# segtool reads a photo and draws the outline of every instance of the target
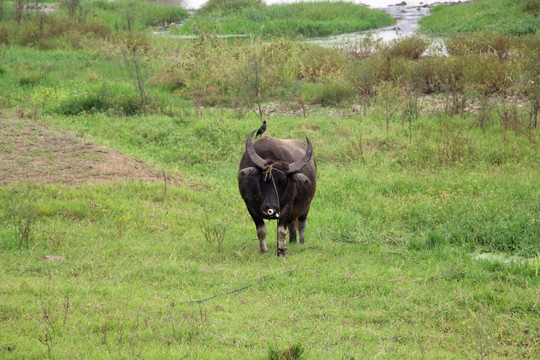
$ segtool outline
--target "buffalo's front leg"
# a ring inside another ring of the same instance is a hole
[[[268,249],[266,243],[266,227],[263,219],[254,214],[253,212],[249,211],[251,215],[256,227],[257,235],[259,242],[260,252],[263,253],[267,253]]]
[[[267,253],[268,249],[266,243],[266,227],[263,220],[262,224],[256,224],[257,228],[257,234],[259,242],[260,250],[261,253]]]
[[[285,221],[282,222],[281,219],[278,225],[277,233],[278,237],[278,243],[277,256],[285,256],[286,254],[286,241],[287,229],[286,224],[288,223]]]

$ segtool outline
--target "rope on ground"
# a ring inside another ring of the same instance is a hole
[[[239,288],[227,292],[214,295],[207,298],[197,300],[185,301],[180,302],[177,304],[196,304],[194,303],[200,304],[219,297],[226,296],[241,292],[250,288],[256,285],[267,282],[274,279],[279,276],[287,274],[292,272],[298,270],[298,266],[294,268],[289,270],[287,270],[275,275],[265,276],[260,278],[256,281]],[[170,304],[172,308],[176,305],[174,302]]]

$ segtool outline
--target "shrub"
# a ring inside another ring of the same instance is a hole
[[[343,79],[346,73],[346,69],[348,65],[348,60],[345,54],[335,49],[329,49],[316,46],[305,48],[299,59],[300,72],[299,79],[316,82],[329,80],[330,79]]]
[[[176,88],[181,88],[183,94],[190,98],[198,105],[206,105],[213,106],[221,104],[234,102],[234,96],[242,85],[243,81],[241,73],[248,63],[251,50],[241,47],[227,48],[227,44],[211,33],[199,28],[197,37],[193,42],[183,58],[179,58],[177,64],[174,65],[174,73],[178,76]]]
[[[382,51],[387,59],[391,59],[399,57],[402,57],[410,59],[418,59],[422,55],[429,45],[429,41],[423,37],[415,35],[411,36],[394,40],[387,45],[382,47]]]
[[[441,91],[444,87],[445,79],[448,75],[449,71],[447,68],[447,60],[440,57],[424,57],[415,63],[413,73],[417,75],[416,81],[422,92],[428,94]]]
[[[134,88],[130,86],[114,85],[107,84],[96,90],[92,90],[82,93],[78,93],[61,103],[56,112],[62,115],[76,115],[88,113],[111,112],[120,115],[133,115],[144,111],[144,104],[142,104]]]
[[[331,105],[337,105],[346,100],[351,99],[354,95],[353,86],[349,83],[342,80],[326,80],[326,81],[314,83],[307,83],[304,87],[302,93],[304,101],[315,104],[320,104],[324,106]]]
[[[511,79],[507,61],[506,63],[496,55],[492,53],[488,53],[484,54],[470,54],[464,57],[462,70],[463,70],[464,81],[473,89],[480,93],[485,94],[495,93],[500,91],[505,92],[511,83]]]
[[[381,48],[381,39],[375,38],[370,35],[368,36],[364,36],[347,44],[346,49],[347,53],[353,58],[359,60],[364,59],[368,57],[374,56],[377,50]]]
[[[129,32],[121,32],[116,34],[115,38],[115,42],[121,45],[130,52],[134,52],[143,54],[149,50],[151,46],[151,41],[149,37],[145,33],[137,31],[131,31]]]
[[[466,35],[462,34],[455,35],[449,38],[445,41],[445,45],[449,54],[454,56],[465,55],[472,53],[478,54],[485,53],[495,53],[501,58],[508,56],[512,49],[512,45],[513,39],[506,35],[498,33],[477,32],[475,33]]]
[[[268,356],[268,360],[298,360],[302,359],[302,356],[304,352],[304,347],[300,344],[296,344],[285,348],[281,350],[271,346],[269,347]]]
[[[110,35],[110,29],[103,23],[96,20],[86,20],[75,17],[70,17],[61,13],[59,14],[34,16],[28,19],[19,25],[12,23],[0,23],[0,43],[11,44],[16,44],[24,46],[34,46],[44,49],[48,49],[65,46],[66,43],[75,48],[79,48],[82,38],[88,36],[103,39],[108,39]]]
[[[309,52],[309,48],[302,44],[283,38],[273,39],[268,45],[263,46],[261,53],[264,63],[269,69],[270,83],[273,84],[289,81],[294,81],[302,77],[302,60],[308,56],[304,55]]]
[[[352,65],[349,67],[347,77],[361,96],[369,96],[374,94],[376,86],[385,78],[386,70],[386,64],[378,57],[369,57],[359,61],[353,61]]]
[[[415,70],[415,65],[414,61],[408,58],[404,57],[398,57],[391,60],[390,61],[389,79],[390,79],[399,84],[406,84],[411,83],[411,80],[417,76],[410,73]]]

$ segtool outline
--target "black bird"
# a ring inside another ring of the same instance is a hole
[[[261,135],[266,131],[267,127],[266,120],[264,120],[263,123],[259,129],[258,129],[256,134],[255,137],[256,138],[260,135]]]

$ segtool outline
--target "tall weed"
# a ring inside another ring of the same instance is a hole
[[[19,188],[13,188],[9,190],[6,197],[2,199],[2,208],[4,215],[4,222],[12,231],[12,237],[7,240],[6,245],[10,246],[14,245],[17,249],[28,248],[34,238],[35,226],[37,219],[37,203],[36,194],[31,187],[23,186]]]
[[[465,55],[472,53],[478,54],[493,53],[502,58],[506,57],[514,50],[512,45],[513,39],[507,35],[490,32],[477,32],[479,33],[467,34],[458,34],[448,38],[445,42],[446,48],[449,54],[454,56]]]
[[[133,115],[139,113],[144,112],[145,108],[145,103],[141,101],[135,89],[131,86],[123,84],[104,84],[101,87],[73,93],[72,96],[60,103],[56,110],[57,113],[63,115],[73,115],[88,114],[104,112],[120,115]]]

